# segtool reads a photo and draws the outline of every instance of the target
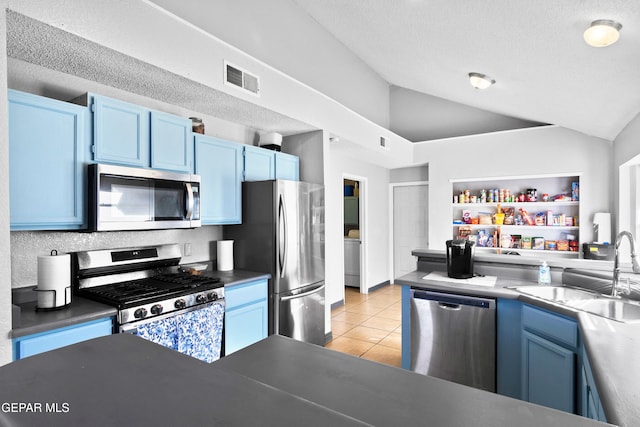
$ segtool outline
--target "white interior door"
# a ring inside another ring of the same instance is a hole
[[[418,248],[427,248],[428,242],[427,230],[428,218],[428,185],[424,184],[416,185],[398,185],[393,187],[393,222],[394,278],[399,277],[416,269],[416,257],[411,255],[411,251]]]

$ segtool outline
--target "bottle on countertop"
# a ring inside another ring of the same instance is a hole
[[[546,262],[547,261],[543,261],[539,268],[538,280],[538,284],[541,285],[550,285],[551,283],[551,273],[550,268]]]

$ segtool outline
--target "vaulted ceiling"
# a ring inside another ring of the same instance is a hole
[[[640,2],[619,0],[564,0],[560,1],[494,0],[476,1],[455,0],[292,0],[392,85],[495,113],[529,121],[554,124],[612,141],[640,110]],[[595,19],[611,19],[623,24],[620,40],[614,45],[604,48],[593,48],[583,41],[583,32]],[[471,88],[467,76],[470,71],[490,75],[497,82],[491,88],[482,91]]]

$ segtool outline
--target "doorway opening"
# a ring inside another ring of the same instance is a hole
[[[364,187],[365,183],[363,178],[352,176],[343,176],[344,192],[344,197],[343,201],[344,205],[343,225],[344,231],[343,235],[344,241],[344,281],[345,287],[356,288],[362,293],[367,293],[366,285],[364,263],[364,211],[363,207],[364,191]]]

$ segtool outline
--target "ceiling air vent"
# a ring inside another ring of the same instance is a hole
[[[388,147],[387,139],[385,137],[382,136],[380,137],[379,146],[383,149],[387,150],[391,149]]]
[[[254,95],[259,96],[260,85],[259,82],[259,78],[236,66],[230,64],[225,61],[225,84],[240,88]]]

